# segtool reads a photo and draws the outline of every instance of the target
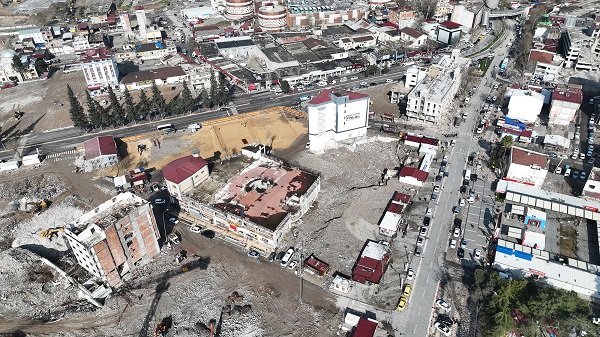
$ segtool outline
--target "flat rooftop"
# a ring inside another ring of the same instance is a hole
[[[294,201],[306,193],[318,177],[311,173],[285,166],[273,160],[265,158],[254,160],[244,157],[238,157],[214,166],[211,176],[208,181],[197,188],[191,198],[201,202],[206,203],[239,216],[243,216],[257,224],[274,231],[287,215],[297,210],[294,206]]]

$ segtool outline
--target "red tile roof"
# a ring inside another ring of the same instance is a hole
[[[362,42],[374,40],[374,37],[370,35],[365,35],[367,36],[363,36],[352,38],[354,41],[355,42]]]
[[[583,99],[583,94],[581,89],[569,88],[567,89],[555,89],[552,94],[552,100],[564,101],[568,102],[581,104]]]
[[[318,259],[312,255],[307,259],[306,259],[304,263],[304,267],[309,267],[313,269],[317,272],[318,275],[323,276],[329,271],[329,265],[326,263]]]
[[[530,53],[529,60],[531,61],[535,61],[544,63],[551,64],[553,60],[553,54],[532,49]]]
[[[447,21],[440,23],[440,25],[445,27],[449,29],[453,29],[460,28],[461,26],[460,24],[450,21]]]
[[[418,143],[432,145],[436,146],[439,144],[439,140],[431,138],[414,136],[412,135],[405,134],[402,138],[406,141],[410,141]]]
[[[313,98],[309,103],[310,104],[316,105],[328,102],[332,100],[331,94],[339,93],[344,94],[348,96],[350,100],[360,99],[369,97],[368,95],[340,89],[336,89],[330,88],[332,89],[327,89],[323,91]]]
[[[405,27],[401,29],[401,32],[410,36],[416,39],[420,37],[425,35],[425,34],[414,29],[409,27]]]
[[[107,155],[112,155],[117,154],[116,144],[112,136],[103,136],[97,137],[86,141],[84,143],[85,159],[87,160],[95,158],[100,156]]]
[[[354,337],[373,337],[375,333],[375,331],[377,327],[377,322],[366,319],[361,317],[352,335]]]
[[[428,173],[419,169],[411,167],[405,166],[404,166],[399,173],[400,177],[405,177],[410,176],[415,178],[420,181],[425,181],[428,175]]]
[[[189,155],[185,157],[177,159],[173,161],[166,165],[163,169],[163,175],[165,179],[176,184],[178,184],[190,177],[208,164],[202,157]]]
[[[84,54],[80,56],[80,61],[91,61],[105,59],[110,59],[113,53],[105,48],[98,48],[96,49],[91,49],[87,50]]]
[[[542,168],[546,167],[548,160],[548,156],[535,152],[515,147],[512,147],[511,156],[511,163],[520,165],[527,166],[535,165]]]
[[[381,278],[383,275],[383,266],[382,261],[376,260],[372,258],[368,257],[361,257],[358,261],[353,271],[352,279],[358,282],[364,283],[368,281],[375,284],[379,283]]]

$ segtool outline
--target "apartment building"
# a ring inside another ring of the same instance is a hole
[[[117,86],[119,82],[119,71],[112,52],[104,48],[100,48],[96,49],[90,49],[80,56],[80,64],[86,80],[87,85],[90,90],[101,88],[107,86]]]
[[[123,281],[123,277],[136,268],[148,262],[161,251],[158,242],[161,235],[156,224],[151,205],[144,199],[129,192],[125,192],[114,197],[65,226],[64,235],[69,246],[79,265],[91,274],[112,287],[119,287]]]

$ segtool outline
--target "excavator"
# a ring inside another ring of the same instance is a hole
[[[163,337],[166,335],[168,327],[167,323],[163,321],[162,321],[158,323],[154,333],[154,337],[158,337],[159,336]]]
[[[64,232],[64,228],[62,227],[54,227],[56,228],[51,228],[40,231],[40,232],[39,236],[42,238],[46,238],[50,240],[51,241],[54,236],[58,236],[59,231],[60,232]]]
[[[25,206],[26,206],[26,209],[29,209],[27,212],[28,213],[40,213],[49,207],[48,203],[49,204],[47,201],[44,200],[40,202],[27,202]],[[29,208],[29,206],[33,206],[30,210]]]

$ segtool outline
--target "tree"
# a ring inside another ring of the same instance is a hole
[[[172,115],[177,114],[183,110],[182,103],[183,105],[182,99],[179,95],[174,98],[167,104],[166,109],[167,115]]]
[[[214,101],[217,94],[218,86],[218,84],[215,76],[214,71],[211,70],[210,77],[210,87],[209,96],[212,101]]]
[[[504,136],[501,140],[501,145],[506,148],[512,147],[513,145],[514,140],[512,136]]]
[[[18,55],[14,55],[12,59],[12,68],[22,76],[26,69],[22,62],[20,57]]]
[[[119,103],[117,98],[112,88],[113,87],[108,86],[108,91],[110,107],[112,123],[117,126],[125,124],[125,115],[124,111],[122,107]]]
[[[151,101],[151,106],[153,110],[162,116],[164,116],[164,115],[166,111],[166,102],[159,89],[155,83],[153,83],[151,89],[152,94]]]
[[[127,87],[126,87],[123,94],[124,98],[124,102],[123,106],[124,116],[126,122],[130,123],[135,121],[137,117],[137,110],[130,92]]]
[[[228,82],[226,77],[223,73],[219,73],[218,87],[217,96],[217,103],[220,105],[225,105],[229,102],[230,96],[229,90],[228,87]]]
[[[88,110],[89,122],[92,128],[95,129],[100,128],[106,126],[108,119],[108,115],[104,108],[95,100],[91,96],[87,90],[86,92],[87,104]]]
[[[184,81],[183,84],[183,88],[181,92],[180,99],[179,106],[180,104],[180,108],[181,109],[176,112],[177,115],[180,111],[187,112],[192,112],[195,106],[195,101],[188,86],[186,81]]]
[[[73,91],[69,84],[67,86],[67,90],[68,98],[70,106],[69,113],[74,126],[81,129],[86,129],[88,125],[88,121],[83,108],[81,104],[75,96]]]
[[[284,80],[283,79],[280,83],[280,87],[281,89],[284,93],[288,93],[290,89],[290,86],[288,82]]]
[[[211,108],[212,106],[211,100],[209,99],[209,95],[206,89],[202,89],[202,90],[198,98],[201,102],[203,107],[206,108]]]
[[[140,99],[137,105],[137,113],[146,116],[147,114],[150,118],[150,114],[151,104],[144,90],[142,90],[140,94]]]
[[[48,66],[44,60],[42,59],[37,59],[34,64],[36,72],[39,74],[43,73],[47,71]]]

